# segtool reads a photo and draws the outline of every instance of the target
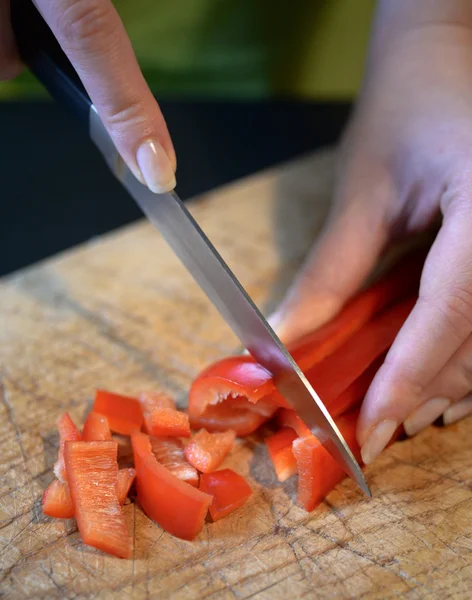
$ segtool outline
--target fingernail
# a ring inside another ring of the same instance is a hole
[[[428,400],[413,411],[404,422],[404,428],[407,435],[412,436],[416,434],[434,422],[437,418],[441,416],[450,404],[450,401],[446,398],[439,397]]]
[[[139,148],[136,155],[136,159],[141,173],[148,188],[155,193],[163,193],[174,189],[176,182],[175,176],[170,159],[163,148],[160,143],[154,140],[146,140]]]
[[[379,423],[371,432],[361,450],[361,456],[363,461],[366,465],[372,463],[383,450],[390,440],[398,425],[396,421],[392,419],[388,419]]]
[[[443,415],[443,419],[444,425],[448,425],[453,423],[467,416],[472,413],[472,397],[468,397],[468,398],[453,404],[446,410]]]

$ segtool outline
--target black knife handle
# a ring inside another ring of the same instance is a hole
[[[39,12],[30,0],[11,0],[11,15],[12,25],[21,59],[25,63],[57,102],[67,107],[88,130],[91,100],[75,70],[50,29]]]

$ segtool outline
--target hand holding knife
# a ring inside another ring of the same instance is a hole
[[[81,81],[50,30],[32,3],[26,0],[15,0],[12,4],[12,21],[21,57],[57,101],[68,106],[83,125],[87,127],[92,140],[101,152],[112,171],[174,251],[252,356],[273,375],[276,387],[320,441],[366,494],[370,492],[361,470],[350,450],[320,399],[274,332],[175,192],[156,194],[138,180],[124,161],[104,126]]]

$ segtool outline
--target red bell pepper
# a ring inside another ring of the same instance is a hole
[[[378,314],[388,307],[417,292],[421,273],[424,264],[425,254],[422,250],[409,255],[376,283],[358,293],[332,320],[313,332],[290,344],[288,348],[293,358],[304,372],[327,357],[344,344],[354,334],[359,331]]]
[[[195,487],[198,487],[199,477],[197,470],[186,461],[184,454],[184,447],[180,439],[169,437],[156,437],[150,436],[152,451],[158,462],[165,467],[178,478]]]
[[[212,495],[213,499],[209,508],[210,515],[213,521],[217,521],[231,512],[244,505],[247,500],[252,494],[252,490],[245,478],[229,469],[224,469],[211,473],[201,475],[199,489],[202,491]]]
[[[54,466],[54,472],[59,481],[66,482],[67,480],[64,461],[64,446],[66,441],[80,440],[81,436],[80,432],[73,422],[68,413],[65,413],[59,420],[57,424],[60,437],[60,443],[57,461]]]
[[[141,405],[144,421],[144,430],[151,435],[160,435],[164,436],[181,435],[188,437],[190,436],[190,429],[187,416],[185,423],[183,418],[175,415],[176,407],[174,400],[167,394],[156,392],[142,392],[139,396],[139,401]],[[173,430],[180,428],[177,426],[179,417],[185,429],[185,434],[173,433]],[[170,432],[164,432],[165,427],[170,428]]]
[[[70,493],[79,530],[84,543],[119,557],[126,558],[131,554],[132,543],[127,531],[123,513],[117,497],[117,478],[118,474],[117,455],[117,443],[112,441],[85,442],[81,441],[69,441],[65,443],[64,454]]]
[[[337,417],[356,407],[362,401],[366,394],[374,377],[384,361],[386,354],[384,353],[367,368],[341,395],[334,399],[327,398],[325,406],[332,417]]]
[[[140,404],[137,399],[102,390],[97,390],[93,410],[107,417],[111,431],[125,435],[129,435],[136,429],[140,430],[143,424],[143,416]]]
[[[279,427],[284,428],[290,428],[295,431],[298,437],[303,437],[310,436],[311,432],[309,429],[298,416],[294,410],[281,408],[277,414],[277,423]]]
[[[325,405],[328,411],[333,418],[337,417],[349,411],[357,406],[363,399],[375,375],[382,364],[385,357],[384,353],[365,370],[341,395],[336,398],[325,398]],[[302,437],[310,435],[310,431],[298,416],[295,411],[288,409],[279,409],[277,416],[277,423],[282,429],[286,428],[290,428],[295,431],[297,436]]]
[[[188,415],[172,408],[161,408],[157,407],[147,414],[145,419],[146,431],[147,433],[154,436],[177,437],[190,437],[191,433],[189,419]]]
[[[297,462],[299,479],[297,501],[307,511],[313,510],[325,497],[346,475],[343,469],[314,436],[309,436],[296,439],[293,443],[293,452]],[[358,415],[358,410],[336,418],[336,424],[356,458],[360,461],[360,450],[356,440],[356,427]]]
[[[118,500],[121,506],[125,503],[127,496],[136,476],[136,472],[134,468],[123,468],[118,470],[117,481],[117,494]]]
[[[229,429],[233,430],[237,435],[242,437],[250,434],[257,430],[260,426],[266,422],[268,418],[261,415],[248,409],[246,410],[229,406],[224,402],[216,406],[211,405],[206,408],[203,415],[199,416],[194,415],[189,411],[190,424],[192,429],[205,429],[211,432],[223,432]]]
[[[203,429],[201,429],[188,444],[185,449],[185,457],[189,463],[201,472],[208,473],[213,471],[218,468],[235,443],[236,433],[231,430],[219,433],[210,433]]]
[[[298,436],[292,428],[288,427],[284,427],[271,436],[265,439],[266,446],[270,457],[276,472],[277,477],[280,482],[283,482],[293,475],[297,473],[297,465],[292,448],[292,443]]]
[[[67,483],[63,483],[56,479],[46,489],[43,494],[42,503],[43,513],[49,516],[57,518],[72,518],[74,515],[74,508]],[[135,470],[131,468],[118,469],[117,482],[117,494],[120,505],[123,505],[126,500],[127,496],[135,477]]]
[[[179,479],[157,461],[153,454],[150,440],[148,435],[135,431],[131,436],[134,454],[138,497],[140,503],[146,514],[168,532],[182,539],[191,540],[195,538],[202,529],[204,522],[212,497],[195,488]]]
[[[44,514],[51,517],[66,519],[74,517],[74,508],[70,494],[68,484],[55,479],[45,490],[42,497],[42,509]]]
[[[141,392],[139,395],[139,401],[141,405],[143,413],[150,412],[155,408],[169,408],[176,409],[175,403],[171,396],[167,394],[159,392]]]
[[[261,423],[272,415],[278,406],[288,406],[285,401],[276,389],[271,376],[269,372],[257,363],[249,356],[237,356],[223,359],[211,365],[201,373],[193,383],[189,395],[189,416],[192,423],[208,416],[217,420],[220,413],[227,413],[228,407],[223,409],[227,401],[231,409],[257,412],[263,419],[253,420]],[[239,435],[245,435],[228,423],[225,428],[231,427],[235,429]],[[254,431],[251,427],[243,425],[240,429]],[[248,420],[253,418],[246,413]],[[256,408],[259,401],[261,408]]]
[[[83,427],[82,436],[82,441],[106,441],[112,439],[110,429],[107,418],[105,416],[95,412],[90,412],[87,417]]]
[[[329,404],[339,397],[347,388],[367,370],[370,365],[390,347],[403,324],[410,313],[416,301],[416,296],[405,300],[375,318],[353,336],[335,352],[305,372],[305,375],[325,404]]]
[[[265,398],[260,398],[256,403],[252,403],[244,397],[239,396],[237,397],[230,397],[224,400],[224,406],[235,409],[240,410],[253,412],[268,419],[275,413],[278,407],[271,399],[271,395]],[[220,404],[208,406],[204,414],[206,415],[208,410],[212,408],[218,409],[222,406],[221,402]]]

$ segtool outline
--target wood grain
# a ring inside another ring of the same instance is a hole
[[[247,506],[222,521],[208,525],[193,544],[172,538],[149,520],[135,503],[125,505],[126,521],[135,541],[132,561],[120,561],[82,545],[73,521],[61,522],[42,516],[39,498],[51,479],[58,441],[53,424],[66,408],[77,422],[82,422],[98,386],[132,394],[144,389],[161,389],[173,393],[182,407],[192,378],[207,362],[238,349],[237,341],[150,225],[141,223],[99,239],[3,280],[0,297],[0,365],[1,369],[0,492],[1,595],[6,598],[200,598],[228,599],[317,598],[470,598],[472,594],[472,419],[443,430],[430,428],[411,441],[394,444],[366,473],[375,497],[366,501],[349,480],[340,485],[317,510],[308,515],[294,504],[295,481],[279,486],[269,465],[264,446],[255,439],[241,441],[227,464],[248,476],[255,493]],[[193,204],[194,214],[257,302],[268,311],[284,289],[326,213],[332,174],[332,155],[318,155],[212,193]]]

